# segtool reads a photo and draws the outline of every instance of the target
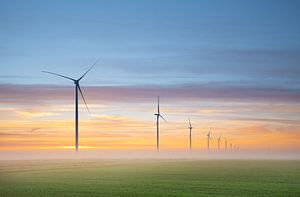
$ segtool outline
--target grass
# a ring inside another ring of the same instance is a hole
[[[45,196],[125,196],[123,197],[140,196],[153,197],[160,196],[224,196],[300,196],[300,161],[266,160],[122,160],[88,160],[78,161],[74,160],[64,161],[45,160],[43,161],[0,161],[0,196],[20,196],[24,197]]]

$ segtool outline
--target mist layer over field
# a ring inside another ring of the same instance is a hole
[[[78,152],[76,152],[73,150],[43,150],[5,151],[0,151],[0,160],[29,160],[52,159],[277,159],[300,160],[300,151],[268,151],[264,150],[256,151],[248,151],[244,150],[240,151],[223,151],[212,150],[208,151],[204,150],[191,150],[193,151],[185,150],[161,150],[157,153],[156,150],[89,150],[85,149]]]
[[[168,160],[164,159],[146,160],[103,160],[24,160],[0,161],[0,196],[86,196],[180,196],[300,196],[300,160],[182,160],[176,159]]]

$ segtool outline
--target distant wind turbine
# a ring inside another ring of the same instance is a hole
[[[63,75],[51,72],[46,71],[42,71],[42,72],[58,76],[63,78],[68,79],[74,82],[75,86],[75,147],[76,153],[78,150],[78,130],[78,117],[79,119],[78,112],[78,89],[80,93],[87,109],[90,114],[90,112],[86,102],[83,94],[79,84],[80,80],[96,65],[97,61],[78,79],[77,80]]]
[[[210,145],[211,135],[211,131],[212,127],[207,135],[207,149],[209,152],[210,149]]]
[[[232,153],[232,143],[230,143],[230,150]]]
[[[192,128],[193,128],[190,121],[190,118],[188,118],[189,122],[189,128],[188,126],[190,133],[189,132],[190,145],[190,152],[192,149]]]
[[[226,138],[224,144],[225,142],[225,151],[227,151],[227,141]]]
[[[220,149],[221,135],[220,137],[219,135],[218,142],[218,152]]]
[[[158,109],[157,113],[154,114],[156,117],[157,122],[156,120],[157,132],[157,153],[159,150],[159,118],[161,118],[165,121],[166,121],[160,113],[160,112],[159,97],[158,95]]]

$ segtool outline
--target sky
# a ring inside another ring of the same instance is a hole
[[[161,149],[188,149],[189,143],[188,116],[193,123],[193,149],[206,150],[206,134],[212,127],[212,148],[216,150],[218,137],[222,135],[222,149],[225,143],[239,145],[241,150],[285,150],[300,151],[300,5],[299,1],[220,1],[178,1],[174,0],[90,1],[0,1],[0,151],[16,150],[69,149],[74,148],[74,86],[71,81],[40,72],[44,69],[78,79],[98,58],[98,62],[80,83],[91,112],[89,115],[80,97],[79,145],[81,149],[155,149],[156,131],[155,118],[157,95],[161,100],[161,112],[168,122],[161,122]]]

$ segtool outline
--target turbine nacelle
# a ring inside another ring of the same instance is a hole
[[[193,128],[191,123],[190,118],[188,118],[189,122],[189,127],[187,128],[192,129]]]
[[[162,115],[158,114],[153,114],[156,116],[157,116],[158,119],[161,118],[166,122],[166,120]]]
[[[211,128],[209,132],[207,135],[207,136],[210,141],[211,137]]]

